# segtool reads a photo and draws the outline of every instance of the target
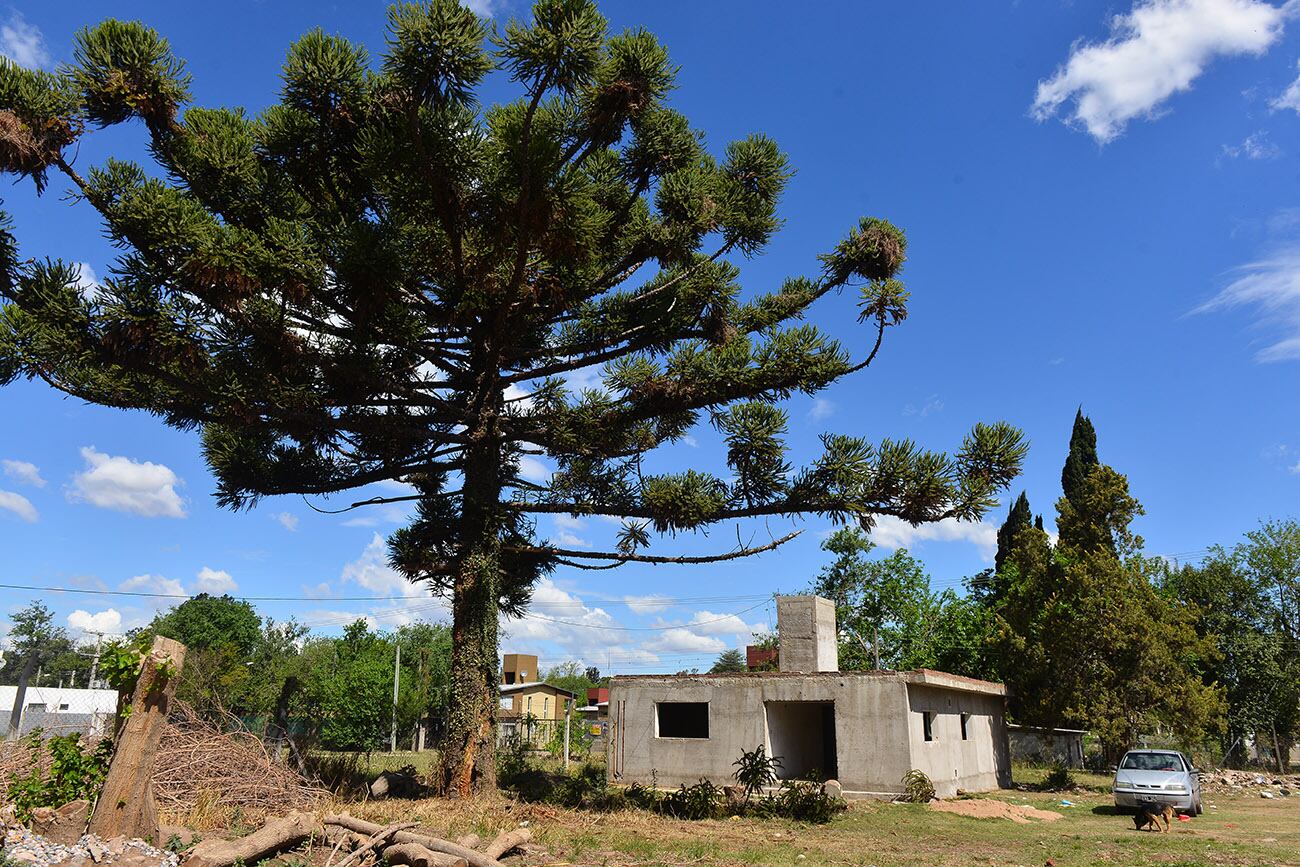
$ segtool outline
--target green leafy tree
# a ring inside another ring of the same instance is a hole
[[[1067,456],[1062,472],[1062,488],[1066,499],[1073,503],[1077,503],[1082,494],[1085,483],[1093,468],[1099,464],[1096,432],[1091,420],[1083,414],[1081,408],[1076,413],[1071,435]]]
[[[53,73],[0,65],[0,168],[45,188],[55,174],[103,218],[105,232],[122,251],[100,293],[87,299],[67,262],[22,258],[9,231],[0,235],[0,381],[34,377],[90,403],[148,410],[179,429],[199,428],[221,506],[243,508],[273,494],[331,495],[396,478],[415,493],[363,501],[413,500],[418,517],[390,538],[394,566],[451,599],[454,644],[448,722],[436,780],[457,795],[494,782],[498,614],[524,608],[536,577],[561,564],[609,567],[628,562],[705,562],[769,550],[790,537],[699,558],[646,553],[653,535],[701,529],[722,520],[817,513],[837,520],[979,518],[1018,470],[1025,449],[1020,433],[1005,424],[977,425],[952,457],[907,442],[825,434],[822,452],[803,470],[786,462],[784,398],[817,391],[872,362],[888,329],[906,319],[905,234],[883,219],[864,218],[822,257],[816,274],[742,297],[736,259],[758,255],[780,223],[776,208],[792,169],[772,139],[756,134],[713,154],[683,116],[664,104],[677,73],[664,48],[644,29],[610,35],[592,0],[539,0],[528,21],[513,21],[489,40],[487,25],[454,0],[394,5],[381,55],[316,29],[290,47],[277,101],[260,114],[191,105],[190,77],[164,38],[142,24],[110,20],[76,34],[72,64]],[[698,421],[712,425],[726,442],[728,470],[645,473],[643,455],[681,440]],[[614,550],[572,550],[536,535],[537,514],[606,515],[626,519]],[[87,169],[73,164],[88,129],[141,122],[155,167],[115,158]],[[847,348],[800,320],[815,302],[848,286],[856,295],[866,346]],[[518,99],[485,108],[476,101],[478,87],[493,70],[514,83]],[[540,453],[558,466],[546,484],[522,476],[520,459]],[[597,372],[596,387],[574,389],[567,378]]]
[[[938,600],[930,593],[929,580],[922,565],[904,549],[898,549],[884,559],[868,559],[875,547],[864,532],[854,526],[836,530],[823,542],[822,549],[836,556],[820,573],[813,586],[813,592],[835,602],[838,625],[842,634],[840,640],[840,666],[845,669],[874,668],[876,652],[883,668],[908,668],[914,652],[930,640],[929,631],[937,619]]]
[[[40,682],[47,685],[60,682],[85,686],[89,682],[90,654],[80,652],[63,627],[55,625],[53,612],[38,599],[11,615],[8,636],[10,647],[0,664],[0,682],[16,685],[29,659],[35,654]],[[38,685],[34,678],[31,685]]]
[[[1022,531],[1008,559],[1010,582],[997,612],[999,631],[998,665],[1011,689],[1010,710],[1017,720],[1034,725],[1087,727],[1097,734],[1108,757],[1112,760],[1158,724],[1169,728],[1187,744],[1216,729],[1223,711],[1221,690],[1206,684],[1203,676],[1216,648],[1195,632],[1195,610],[1157,591],[1155,581],[1162,563],[1141,556],[1142,539],[1131,532],[1131,523],[1143,510],[1129,492],[1126,478],[1105,465],[1095,466],[1071,500],[1063,496],[1057,503],[1061,541],[1053,551],[1040,530]]]
[[[451,629],[443,624],[414,623],[401,626],[391,638],[401,646],[402,673],[399,683],[398,720],[399,740],[403,741],[420,726],[427,731],[444,717],[449,699],[451,652]]]
[[[394,648],[384,637],[370,631],[365,621],[360,619],[345,628],[343,637],[336,639],[319,639],[308,644],[304,651],[305,695],[312,715],[318,722],[319,743],[326,749],[368,751],[375,749],[387,738],[391,727]]]
[[[1296,638],[1295,607],[1300,571],[1300,527],[1293,521],[1267,521],[1230,550],[1215,545],[1200,565],[1169,569],[1164,588],[1199,611],[1197,632],[1217,645],[1218,655],[1205,670],[1206,682],[1221,684],[1225,690],[1227,713],[1222,745],[1226,761],[1239,766],[1247,760],[1246,741],[1269,745],[1279,773],[1286,767],[1288,746],[1300,735],[1300,647]]]
[[[189,648],[198,650],[231,647],[237,655],[248,656],[262,638],[262,621],[252,604],[244,600],[236,600],[228,595],[216,596],[200,594],[155,617],[148,628],[152,632],[181,642]]]
[[[588,669],[584,669],[578,662],[570,660],[559,664],[551,668],[543,678],[544,682],[567,690],[573,693],[579,702],[585,703],[586,692],[588,688],[597,686],[599,682],[588,677]]]
[[[709,673],[725,673],[744,672],[748,670],[744,654],[738,649],[733,648],[723,651],[710,669]]]

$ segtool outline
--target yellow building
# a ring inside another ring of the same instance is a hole
[[[562,688],[538,681],[538,656],[524,654],[506,654],[503,659],[498,716],[498,732],[500,737],[507,738],[517,734],[530,741],[547,740],[555,729],[556,724],[564,719],[572,707],[575,698],[574,694]]]

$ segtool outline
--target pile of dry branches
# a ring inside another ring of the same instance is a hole
[[[154,793],[159,809],[176,819],[203,825],[203,815],[226,816],[237,808],[245,821],[257,822],[269,813],[308,807],[328,795],[327,791],[312,786],[292,769],[270,756],[259,737],[244,731],[227,732],[200,717],[184,703],[175,702],[159,747],[153,778]],[[232,717],[235,728],[239,722]]]

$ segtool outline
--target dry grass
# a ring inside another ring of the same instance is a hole
[[[1019,824],[1003,819],[980,819],[934,811],[925,805],[854,802],[849,811],[825,826],[806,826],[784,820],[737,819],[694,822],[667,819],[638,810],[600,814],[516,803],[504,798],[484,798],[462,802],[438,800],[384,801],[349,805],[351,813],[382,823],[399,820],[416,821],[433,833],[450,838],[473,831],[486,839],[527,820],[538,845],[512,862],[523,865],[840,864],[904,865],[1043,864],[1050,858],[1057,867],[1103,864],[1126,865],[1300,865],[1300,797],[1268,801],[1254,796],[1213,796],[1207,803],[1207,814],[1190,822],[1177,822],[1169,835],[1135,831],[1130,816],[1114,814],[1108,793],[1086,792],[1068,795],[1075,807],[1060,807],[1060,796],[1005,791],[991,795],[994,799],[1062,813],[1059,821]]]

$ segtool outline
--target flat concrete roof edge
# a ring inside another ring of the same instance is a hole
[[[614,675],[610,681],[646,681],[728,680],[812,678],[871,678],[892,680],[993,695],[1006,696],[1006,685],[928,669],[902,671],[876,670],[833,671],[823,672],[787,672],[771,671],[686,674],[652,674]]]

